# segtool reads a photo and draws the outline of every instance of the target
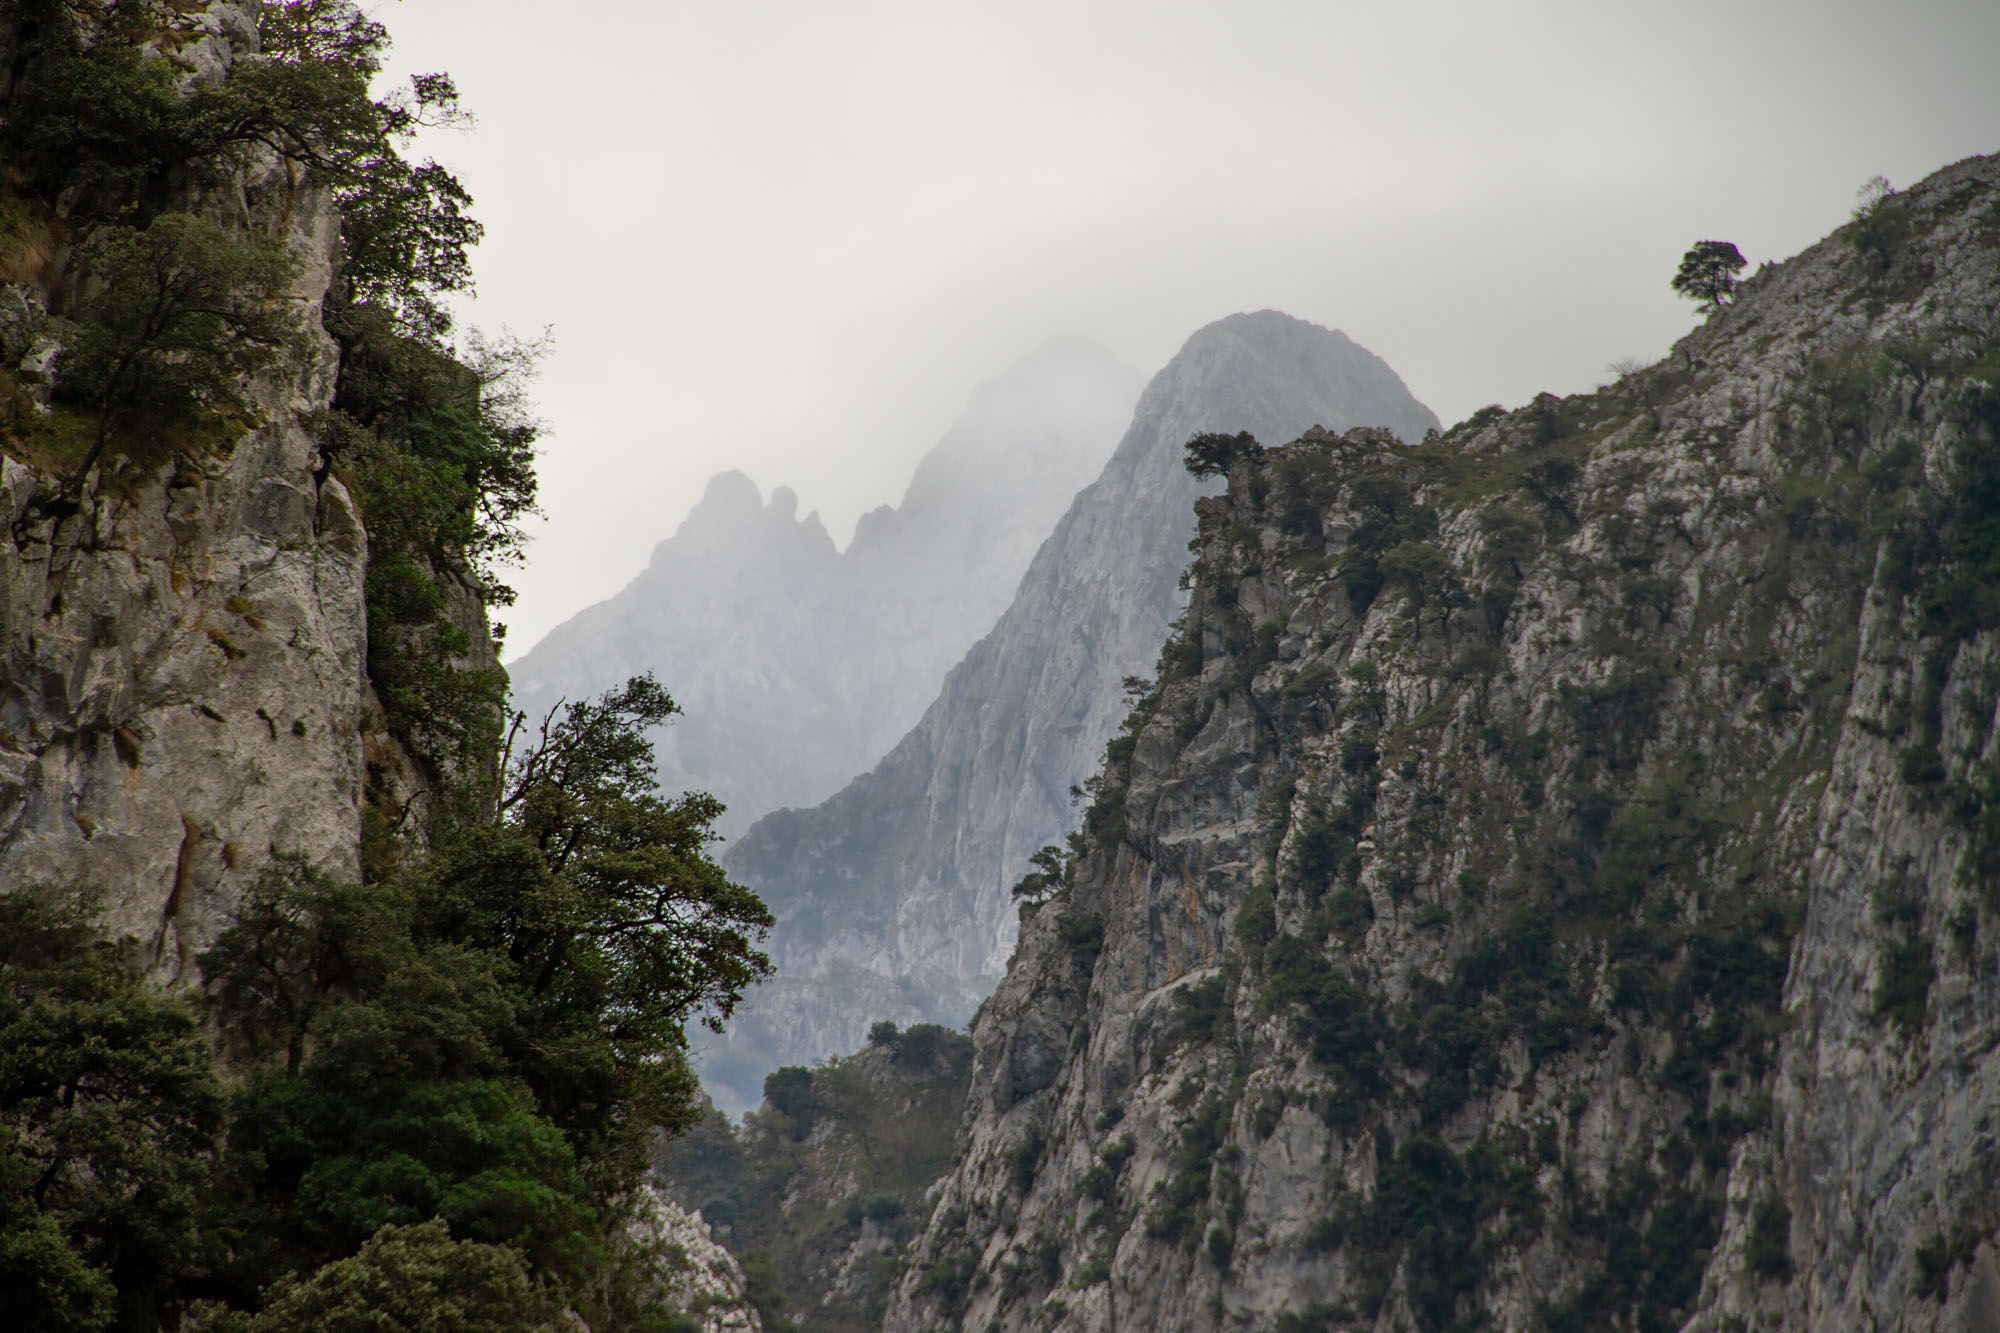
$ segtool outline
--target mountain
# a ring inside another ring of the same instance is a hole
[[[880,1324],[903,1250],[917,1235],[925,1212],[926,1194],[953,1161],[954,1133],[970,1080],[970,1038],[934,1025],[901,1030],[882,1024],[872,1032],[867,1048],[849,1057],[793,1072],[773,1087],[776,1098],[734,1125],[713,1109],[685,1136],[657,1144],[651,1180],[666,1199],[699,1215],[750,1271],[770,1271],[764,1323],[768,1330],[790,1310],[801,1333],[872,1333]]]
[[[773,807],[819,801],[876,760],[915,722],[950,666],[1002,611],[1035,550],[1075,493],[1095,475],[1126,423],[1143,378],[1085,339],[1048,343],[976,391],[952,428],[920,463],[901,504],[864,514],[846,551],[837,550],[815,513],[798,518],[796,495],[780,486],[766,502],[741,472],[720,473],[674,536],[657,545],[648,568],[619,594],[574,616],[509,667],[516,700],[534,718],[566,699],[588,698],[650,669],[669,690],[685,715],[654,733],[663,787],[711,791],[730,807],[718,828],[733,835]]]
[[[1987,1328],[2000,1310],[2000,507],[2000,156],[1966,161],[1884,201],[1796,259],[1760,270],[1661,362],[1596,393],[1486,411],[1416,448],[1365,431],[1233,451],[1225,496],[1204,500],[1187,619],[1109,753],[1066,888],[1029,908],[1007,976],[978,1019],[962,1149],[889,1306],[886,1329],[1512,1329]]]
[[[1197,331],[1147,386],[1117,451],[1042,544],[1004,615],[954,668],[922,719],[875,768],[817,807],[767,815],[729,851],[724,865],[764,899],[780,919],[769,944],[780,978],[759,988],[726,1041],[708,1041],[704,1078],[721,1101],[754,1106],[763,1073],[778,1065],[854,1050],[877,1019],[963,1023],[998,978],[1014,938],[1009,888],[1036,849],[1063,836],[1076,819],[1069,789],[1087,779],[1124,712],[1122,681],[1150,667],[1183,600],[1178,585],[1201,485],[1183,467],[1183,446],[1194,433],[1245,430],[1285,439],[1315,425],[1375,425],[1416,440],[1437,423],[1385,363],[1343,335],[1272,311],[1230,316]]]

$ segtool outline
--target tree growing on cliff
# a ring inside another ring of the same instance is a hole
[[[1225,476],[1236,459],[1261,452],[1261,447],[1253,436],[1246,431],[1232,436],[1218,433],[1203,433],[1192,437],[1185,446],[1185,465],[1190,474],[1198,478]]]
[[[1069,887],[1071,863],[1059,846],[1051,844],[1044,846],[1031,855],[1030,864],[1035,868],[1025,875],[1012,887],[1011,894],[1017,900],[1027,904],[1039,905]]]
[[[1715,240],[1698,241],[1684,256],[1671,286],[1676,293],[1702,303],[1708,312],[1713,312],[1730,303],[1738,283],[1737,275],[1748,262],[1733,243]]]
[[[57,363],[56,396],[94,410],[96,423],[92,444],[61,485],[64,492],[76,490],[115,437],[128,432],[156,433],[189,422],[201,412],[240,405],[244,380],[299,337],[297,309],[283,298],[295,266],[282,248],[259,237],[233,235],[206,220],[183,213],[162,213],[146,226],[113,228],[89,255],[90,280],[75,312],[80,331]]]

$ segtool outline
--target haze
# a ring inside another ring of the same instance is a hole
[[[1955,158],[2000,148],[2000,7],[1986,1],[1628,4],[1241,0],[1227,5],[1078,0],[667,3],[609,0],[579,10],[515,0],[405,0],[376,10],[396,36],[398,70],[450,69],[479,124],[426,143],[471,189],[487,231],[470,323],[557,336],[536,395],[544,418],[543,509],[511,616],[510,655],[632,578],[718,470],[737,466],[766,488],[789,484],[843,542],[860,512],[894,499],[975,385],[1050,336],[1082,333],[1150,374],[1196,326],[1231,311],[1273,307],[1344,331],[1385,358],[1447,422],[1486,404],[1594,387],[1612,358],[1659,356],[1695,316],[1666,289],[1681,252],[1696,238],[1728,238],[1755,262],[1788,256],[1844,220],[1865,178],[1907,183]]]

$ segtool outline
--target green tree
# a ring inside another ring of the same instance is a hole
[[[1388,582],[1401,584],[1410,597],[1413,623],[1421,628],[1424,610],[1431,598],[1445,596],[1450,590],[1451,566],[1445,555],[1434,546],[1423,541],[1403,541],[1392,547],[1382,555],[1378,564],[1381,577]]]
[[[1014,899],[1040,904],[1069,887],[1069,865],[1060,846],[1050,844],[1041,848],[1030,857],[1030,863],[1034,868],[1014,885],[1011,892]]]
[[[189,1001],[146,985],[98,937],[88,896],[27,888],[0,895],[0,1304],[21,1327],[54,1330],[153,1328],[172,1308],[179,1281],[196,1257],[201,1190],[213,1170],[224,1099],[211,1067],[200,1013]]]
[[[210,1305],[196,1315],[189,1333],[295,1333],[308,1328],[316,1333],[536,1333],[558,1326],[546,1295],[531,1285],[520,1255],[505,1247],[453,1239],[443,1222],[431,1221],[410,1225],[381,1227],[352,1256],[326,1264],[306,1277],[285,1277],[274,1286],[262,1310],[253,1316]]]
[[[282,248],[258,238],[232,235],[211,222],[183,213],[164,213],[143,228],[112,228],[88,256],[91,279],[74,312],[80,331],[61,355],[56,383],[57,397],[87,406],[97,414],[95,436],[86,454],[63,484],[64,491],[75,490],[117,434],[181,426],[202,411],[241,405],[244,379],[298,339],[297,308],[284,298],[295,267]]]
[[[1748,262],[1733,243],[1714,240],[1698,241],[1684,256],[1670,287],[1678,294],[1701,303],[1710,311],[1718,310],[1731,302],[1738,280],[1736,276]]]
[[[623,1133],[602,1089],[612,1089],[650,1125],[686,1126],[695,1115],[682,1026],[697,1019],[718,1031],[748,986],[771,971],[767,957],[755,947],[774,920],[756,895],[730,881],[709,854],[722,804],[702,792],[666,799],[655,794],[653,748],[647,734],[680,710],[649,674],[595,700],[575,703],[547,715],[530,734],[519,714],[503,754],[495,823],[456,840],[436,857],[426,884],[434,917],[458,921],[468,937],[505,953],[538,1034],[530,1064],[539,1066],[559,1122],[589,1138]]]
[[[1852,214],[1853,224],[1849,232],[1850,241],[1857,252],[1879,270],[1888,270],[1910,231],[1909,211],[1885,177],[1878,175],[1866,181],[1857,193],[1857,204]]]
[[[1216,433],[1203,433],[1192,437],[1184,447],[1186,469],[1195,477],[1225,476],[1235,459],[1254,456],[1262,452],[1261,447],[1252,435],[1242,431],[1234,436]]]

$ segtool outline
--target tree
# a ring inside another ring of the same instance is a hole
[[[680,711],[650,673],[598,698],[553,709],[531,732],[518,713],[501,756],[493,823],[472,825],[441,846],[419,886],[428,926],[504,954],[532,1042],[522,1055],[524,1073],[553,1118],[595,1151],[599,1138],[693,1123],[693,1079],[685,1064],[685,1023],[699,1020],[718,1032],[749,985],[770,973],[769,959],[755,947],[774,920],[757,895],[730,881],[709,854],[722,804],[703,792],[664,799],[654,792],[654,750],[646,733]]]
[[[89,897],[18,886],[0,895],[0,1307],[15,1327],[53,1332],[155,1327],[196,1251],[201,1190],[212,1173],[223,1104],[197,1008],[184,997],[164,994],[129,971],[112,946],[99,941]]]
[[[1857,192],[1857,204],[1852,214],[1853,224],[1849,232],[1849,239],[1855,250],[1879,270],[1888,270],[1911,229],[1908,210],[1885,177],[1878,175],[1869,179]]]
[[[1259,455],[1263,449],[1249,432],[1241,432],[1233,436],[1216,433],[1203,433],[1192,437],[1185,446],[1185,467],[1196,478],[1226,475],[1235,460]]]
[[[89,258],[90,279],[75,313],[81,330],[58,362],[56,395],[91,407],[98,417],[93,443],[61,489],[74,491],[120,431],[159,430],[186,422],[202,410],[240,405],[242,381],[299,337],[297,313],[282,300],[295,267],[282,248],[260,238],[236,236],[205,220],[183,213],[163,213],[144,228],[113,227]]]
[[[559,1326],[546,1295],[531,1286],[520,1256],[509,1248],[453,1239],[444,1223],[436,1221],[379,1228],[353,1256],[329,1263],[304,1278],[286,1277],[273,1286],[260,1314],[246,1315],[211,1306],[200,1310],[192,1322],[191,1333],[284,1333],[309,1328],[324,1333],[536,1333]]]
[[[1053,844],[1044,846],[1030,856],[1030,863],[1035,868],[1014,885],[1011,892],[1014,898],[1030,904],[1040,904],[1069,887],[1070,865],[1059,846]]]
[[[1403,541],[1386,551],[1377,563],[1380,574],[1385,581],[1402,584],[1410,598],[1413,622],[1420,628],[1426,603],[1433,595],[1447,593],[1451,567],[1445,555],[1434,546],[1423,541]]]
[[[1748,262],[1733,243],[1714,240],[1704,240],[1696,243],[1683,257],[1679,270],[1671,284],[1676,293],[1702,303],[1710,311],[1718,310],[1731,302],[1738,283],[1736,276]]]

